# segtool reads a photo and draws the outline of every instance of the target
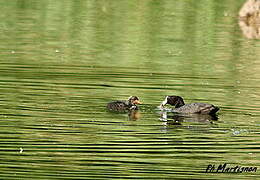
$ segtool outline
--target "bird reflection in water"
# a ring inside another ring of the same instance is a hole
[[[132,110],[128,112],[128,116],[129,120],[136,120],[140,119],[141,115],[140,111],[136,110]]]
[[[207,123],[213,124],[214,122],[214,121],[218,120],[218,116],[216,114],[212,115],[204,114],[179,114],[165,111],[161,111],[160,114],[160,120],[164,122],[165,122],[166,125],[182,125],[182,123],[187,122],[196,122],[208,124]]]
[[[128,110],[130,111],[125,111],[119,112],[121,111],[117,112],[119,111],[108,111],[109,113],[116,114],[125,115],[123,116],[127,115],[128,120],[135,120],[133,121],[140,119],[141,117],[141,112],[138,110]]]

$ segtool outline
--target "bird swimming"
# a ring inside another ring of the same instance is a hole
[[[124,112],[132,110],[138,110],[137,104],[141,104],[141,103],[138,97],[136,96],[130,96],[127,101],[118,100],[111,102],[110,101],[107,105],[107,109],[111,111]]]
[[[166,104],[169,104],[176,107],[172,109],[171,108],[171,112],[182,113],[190,113],[207,114],[214,115],[219,109],[218,107],[211,104],[203,103],[197,103],[185,104],[183,98],[179,96],[166,96],[165,100],[161,103],[160,108],[163,109]]]

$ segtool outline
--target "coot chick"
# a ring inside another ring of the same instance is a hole
[[[207,114],[214,115],[219,109],[219,108],[211,104],[203,103],[195,103],[187,104],[185,105],[183,98],[179,96],[166,96],[165,100],[161,103],[160,107],[162,108],[167,104],[169,104],[176,107],[170,111],[180,113],[190,113]]]
[[[107,109],[111,111],[123,112],[131,110],[138,110],[137,104],[141,104],[141,102],[140,102],[138,97],[136,96],[133,96],[129,97],[127,101],[123,101],[119,100],[111,102],[107,104]]]

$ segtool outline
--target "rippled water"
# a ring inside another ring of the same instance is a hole
[[[206,1],[198,5],[196,0],[186,1],[93,1],[17,1],[0,1],[1,5],[0,70],[0,108],[1,112],[0,131],[0,179],[125,179],[191,179],[255,179],[259,178],[259,171],[249,173],[227,174],[204,173],[209,164],[217,165],[227,163],[232,165],[260,167],[259,153],[260,85],[259,41],[246,39],[242,34],[237,23],[237,13],[244,1]],[[187,103],[196,102],[212,103],[220,107],[217,121],[207,116],[196,116],[182,117],[169,113],[164,115],[156,108],[166,95],[181,95]],[[118,99],[126,99],[131,95],[137,95],[143,103],[135,114],[120,114],[108,112],[105,107],[107,102]]]

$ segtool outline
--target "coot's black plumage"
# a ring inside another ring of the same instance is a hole
[[[140,102],[138,97],[136,96],[131,96],[127,101],[123,101],[119,100],[111,102],[107,104],[107,109],[111,111],[115,111],[122,112],[132,110],[136,110],[138,109],[137,104],[141,104],[141,102]]]
[[[167,96],[163,102],[161,103],[160,107],[162,108],[165,106],[163,105],[169,104],[173,106],[175,106],[175,108],[171,110],[172,112],[181,113],[192,113],[205,114],[209,114],[213,115],[214,114],[219,110],[219,108],[211,104],[203,103],[197,103],[185,104],[182,98],[183,97],[177,96]]]

